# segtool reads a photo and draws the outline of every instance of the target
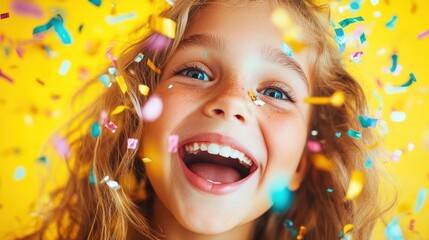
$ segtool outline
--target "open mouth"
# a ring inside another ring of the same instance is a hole
[[[187,168],[193,173],[213,184],[224,184],[237,182],[247,177],[257,169],[255,162],[243,153],[240,151],[229,146],[206,142],[194,142],[183,145],[181,149],[181,156]]]

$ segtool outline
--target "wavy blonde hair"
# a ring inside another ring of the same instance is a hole
[[[193,0],[177,0],[173,7],[165,11],[160,15],[177,21],[176,37],[165,49],[155,50],[150,46],[161,37],[158,33],[151,32],[124,52],[119,61],[119,74],[124,76],[129,91],[123,95],[116,83],[108,89],[73,120],[66,136],[72,149],[72,154],[68,162],[70,176],[66,185],[52,194],[52,198],[58,203],[44,218],[37,231],[24,239],[42,239],[48,236],[50,231],[55,232],[56,239],[111,239],[112,235],[116,239],[158,239],[163,237],[151,229],[151,205],[154,194],[146,177],[144,165],[136,150],[127,149],[127,138],[141,138],[144,126],[140,110],[145,99],[138,91],[138,84],[146,84],[153,90],[161,77],[148,67],[145,60],[149,57],[161,70],[178,46],[188,24],[201,7],[215,1]],[[374,131],[361,128],[357,120],[357,115],[369,115],[364,92],[358,83],[344,68],[329,26],[329,11],[327,6],[320,6],[310,0],[274,0],[273,4],[284,7],[305,31],[317,57],[312,66],[309,78],[311,83],[311,95],[330,96],[337,90],[343,91],[346,96],[345,105],[337,108],[330,106],[320,106],[312,108],[311,129],[319,130],[317,137],[323,144],[323,153],[334,162],[335,171],[329,172],[320,171],[310,164],[307,175],[296,193],[294,202],[289,210],[283,214],[278,214],[268,211],[258,220],[254,234],[254,239],[288,239],[293,237],[284,224],[287,219],[293,221],[295,226],[306,226],[306,239],[337,239],[344,225],[353,224],[352,234],[355,239],[369,239],[375,222],[387,209],[381,207],[379,200],[380,178],[383,174],[381,148],[367,150],[363,147],[379,141]],[[81,133],[81,127],[97,120],[102,111],[111,112],[120,104],[132,108],[110,118],[119,127],[115,134],[103,134],[94,139],[89,132]],[[358,170],[365,173],[364,187],[360,196],[350,201],[346,201],[345,197],[352,170]],[[362,139],[358,140],[345,136],[337,139],[335,132],[346,132],[351,128],[362,132]],[[118,190],[114,190],[99,182],[105,175],[117,180],[122,187]],[[144,53],[146,59],[138,63],[132,61],[138,53]],[[371,169],[365,169],[364,162],[369,157],[374,160]],[[89,182],[91,169],[96,179],[94,185]],[[327,194],[326,188],[333,188],[333,192]],[[90,84],[99,82],[95,78]],[[308,132],[308,139],[312,137]]]

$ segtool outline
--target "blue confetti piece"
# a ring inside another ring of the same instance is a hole
[[[95,175],[93,169],[91,169],[89,176],[89,183],[92,185],[94,185],[96,181]]]
[[[415,207],[414,212],[416,214],[420,211],[423,206],[423,205],[426,200],[428,194],[427,189],[423,188],[422,187],[419,191]]]
[[[361,133],[356,131],[351,128],[350,128],[347,133],[347,135],[354,138],[359,139],[361,138]]]
[[[288,219],[288,220],[285,221],[283,225],[289,230],[294,237],[297,237],[298,236],[298,232],[293,228],[293,223],[292,221]]]
[[[105,74],[104,74],[100,76],[99,79],[105,86],[110,87],[111,87],[112,83],[111,84],[109,75]]]
[[[401,228],[399,224],[399,217],[395,217],[386,227],[384,232],[387,239],[392,240],[404,240],[403,233]]]
[[[290,57],[292,57],[293,53],[291,48],[287,44],[283,42],[281,46],[281,50]]]
[[[344,52],[346,46],[346,42],[344,30],[341,28],[336,28],[335,30],[336,38],[335,40],[339,46],[340,47],[339,52],[340,54]]]
[[[341,137],[341,132],[336,132],[335,135],[337,138]]]
[[[362,33],[360,36],[360,43],[363,44],[366,42],[366,38],[365,33]]]
[[[63,76],[67,74],[70,68],[71,64],[72,63],[68,60],[64,60],[61,65],[59,69],[59,72],[58,73]]]
[[[205,58],[207,57],[207,53],[205,51],[203,54],[204,59]]]
[[[91,136],[94,138],[96,138],[100,136],[101,132],[101,128],[99,122],[97,121],[98,122],[94,122],[91,126]]]
[[[375,118],[371,118],[359,115],[358,118],[362,127],[365,128],[367,128],[372,127],[372,128],[376,127],[376,125],[378,121],[379,120]]]
[[[108,69],[109,74],[114,75],[115,77],[117,70],[115,67],[111,67],[109,68]]]
[[[89,2],[90,2],[95,5],[95,6],[100,7],[102,3],[102,0],[89,0]]]
[[[48,30],[52,27],[54,27],[54,29],[57,34],[60,38],[63,43],[66,44],[71,44],[71,37],[67,30],[65,28],[63,23],[63,19],[60,14],[57,14],[57,16],[52,18],[49,22],[43,25],[37,27],[33,29],[33,35],[35,35],[39,33],[44,32]]]
[[[46,156],[42,156],[38,158],[38,162],[39,161],[44,164],[48,163],[47,162],[47,157]]]
[[[409,74],[410,78],[407,82],[401,85],[400,87],[407,87],[411,86],[413,82],[416,82],[416,78],[414,74],[412,73]]]
[[[327,191],[328,193],[332,193],[334,190],[330,188],[328,188]]]
[[[386,23],[386,27],[392,30],[394,29],[397,18],[397,17],[398,16],[394,15],[389,22]]]
[[[365,168],[370,169],[372,168],[373,160],[370,158],[368,158],[365,163]]]
[[[18,166],[15,171],[14,174],[14,179],[15,181],[19,181],[23,179],[26,175],[26,169],[22,166]]]
[[[390,69],[391,74],[392,73],[396,71],[397,66],[397,62],[398,58],[397,54],[393,54],[391,58],[392,58],[392,65]]]
[[[355,10],[359,10],[360,8],[360,4],[357,2],[352,2],[350,5],[351,9]]]
[[[273,183],[270,190],[271,198],[273,204],[271,210],[275,212],[282,213],[286,212],[290,207],[292,203],[293,196],[293,192],[288,189],[286,185],[285,186],[286,179],[282,177],[277,177],[279,178],[275,181]]]
[[[135,18],[138,15],[134,12],[130,12],[132,13],[123,14],[116,16],[110,16],[110,15],[106,17],[106,22],[111,25],[120,23],[125,21],[128,20]]]
[[[364,21],[363,17],[359,16],[360,17],[351,18],[347,18],[339,22],[339,25],[343,28],[344,28],[353,23],[361,21]]]

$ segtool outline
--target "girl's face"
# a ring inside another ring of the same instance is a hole
[[[253,221],[269,209],[272,204],[270,194],[273,185],[283,184],[293,190],[298,188],[303,175],[304,167],[298,168],[306,141],[309,119],[309,106],[301,101],[310,94],[308,78],[310,56],[308,48],[294,54],[292,58],[282,51],[282,33],[271,24],[271,13],[273,9],[268,3],[251,3],[236,8],[217,4],[206,5],[192,20],[178,48],[163,70],[160,83],[154,91],[163,101],[163,112],[155,122],[147,123],[143,138],[143,157],[151,158],[152,162],[146,164],[147,174],[164,211],[188,230],[199,233],[216,234]],[[169,135],[179,136],[178,152],[168,152]],[[259,106],[252,101],[248,91],[258,96],[266,105]]]

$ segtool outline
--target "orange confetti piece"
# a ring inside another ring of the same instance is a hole
[[[161,74],[161,70],[157,67],[155,65],[149,58],[147,61],[147,65],[154,71],[159,74]]]
[[[344,103],[345,97],[343,92],[341,91],[336,91],[332,96],[328,97],[308,97],[304,99],[304,103],[313,104],[318,104],[316,105],[323,104],[330,104],[336,107],[339,107],[343,105]]]
[[[149,158],[144,158],[142,159],[144,163],[149,163],[153,161]]]
[[[325,155],[321,154],[313,154],[312,157],[312,162],[314,166],[315,167],[320,170],[327,171],[331,171],[334,169],[334,165],[332,161],[333,160],[328,159]]]
[[[141,84],[138,86],[139,91],[142,95],[147,96],[149,92],[149,90],[150,90],[148,86]]]
[[[364,146],[365,151],[366,150],[370,150],[373,149],[378,146],[378,144],[380,143],[376,142],[373,144],[368,146]]]
[[[306,227],[304,226],[300,226],[299,235],[298,233],[297,239],[300,240],[304,239],[304,236],[306,232]]]
[[[364,176],[365,175],[361,172],[357,170],[353,170],[351,174],[351,178],[350,180],[348,189],[346,194],[346,198],[347,200],[351,200],[359,196],[363,188]]]
[[[163,35],[171,39],[175,39],[176,27],[176,22],[168,18],[166,18],[154,15],[149,16],[149,26],[152,30],[162,34]]]
[[[123,94],[125,94],[127,90],[127,86],[126,84],[123,76],[116,76],[116,80]]]
[[[122,105],[118,106],[111,112],[111,115],[116,115],[122,112],[126,109],[129,109],[129,107]]]

